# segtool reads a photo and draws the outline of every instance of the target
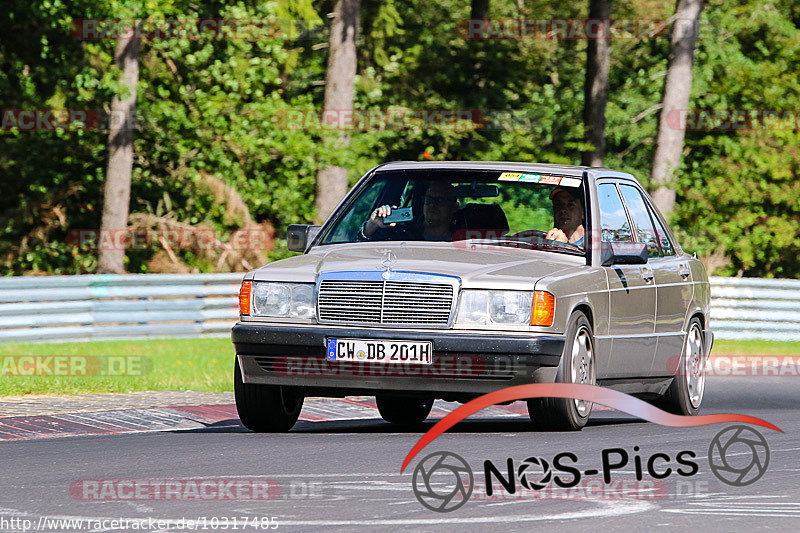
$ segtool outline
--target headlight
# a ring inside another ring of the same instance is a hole
[[[314,297],[314,284],[298,284],[263,282],[254,282],[252,286],[252,304],[253,316],[301,318],[315,318]]]
[[[513,291],[497,291],[463,290],[457,321],[462,324],[515,324],[526,325],[530,324],[533,296],[533,292]]]

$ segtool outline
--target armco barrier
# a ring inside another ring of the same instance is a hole
[[[99,275],[0,278],[0,342],[49,342],[136,338],[226,336],[238,315],[237,295],[242,273],[227,274],[205,274]],[[800,340],[800,280],[712,277],[711,326],[717,338],[738,339]]]
[[[96,275],[0,278],[0,342],[49,342],[136,338],[175,337],[197,337],[213,335],[227,335],[238,316],[238,291],[243,273],[211,274]]]
[[[711,277],[711,326],[717,338],[742,340],[749,339],[782,340],[800,341],[800,280],[777,279]]]

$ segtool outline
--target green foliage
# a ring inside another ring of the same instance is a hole
[[[316,169],[330,151],[322,147],[312,132],[282,130],[275,119],[284,110],[313,106],[312,98],[298,90],[286,95],[285,82],[292,74],[294,52],[283,39],[260,39],[171,40],[151,43],[140,59],[147,73],[140,82],[139,113],[141,120],[135,143],[137,153],[157,155],[138,159],[133,178],[132,210],[139,210],[190,222],[210,221],[217,229],[232,230],[244,221],[226,219],[226,206],[203,187],[200,177],[203,173],[218,177],[234,187],[246,202],[252,216],[258,221],[270,220],[278,227],[313,219],[313,198]],[[199,17],[220,16],[233,19],[269,19],[278,17],[275,3],[264,3],[251,7],[239,3],[225,8],[219,13],[197,13]],[[173,208],[164,212],[162,199],[166,193]]]
[[[141,50],[131,210],[228,233],[244,224],[242,210],[234,210],[208,186],[206,176],[213,176],[237,190],[254,222],[272,222],[279,234],[272,260],[285,256],[285,224],[313,221],[316,170],[332,164],[348,167],[351,184],[375,164],[395,159],[508,160],[578,164],[583,143],[582,109],[586,41],[575,40],[514,39],[468,40],[458,33],[459,21],[469,18],[469,2],[404,0],[362,1],[355,108],[365,110],[472,110],[475,122],[411,123],[406,129],[378,128],[352,132],[349,147],[339,147],[336,134],[317,128],[287,127],[281,115],[295,109],[322,109],[331,1],[291,0],[151,0],[146,2],[122,0],[7,0],[0,18],[7,31],[0,43],[0,91],[3,109],[85,109],[107,111],[119,85],[119,73],[113,65],[114,40],[79,41],[68,33],[73,18],[106,17],[296,19],[298,28],[317,29],[301,35],[294,31],[268,32],[253,39],[192,39],[144,40]],[[796,124],[782,129],[687,131],[683,163],[675,184],[679,196],[672,221],[686,250],[720,258],[718,273],[800,278],[800,213],[798,181],[800,135]],[[0,268],[6,275],[26,272],[79,273],[94,270],[94,255],[66,243],[69,230],[99,227],[106,160],[106,131],[0,131]],[[704,11],[695,63],[690,109],[800,110],[800,5],[792,0],[710,0]],[[652,161],[670,39],[664,33],[613,41],[608,92],[606,166],[632,172],[646,185]],[[586,18],[588,3],[518,2],[492,0],[491,18]],[[614,2],[614,19],[668,19],[673,13],[673,2],[619,0]],[[145,272],[154,251],[127,253],[129,272]],[[180,251],[183,262],[204,271],[216,268],[200,256]]]
[[[744,7],[737,2],[719,0],[712,4],[697,59],[694,107],[700,109],[754,110],[788,112],[789,121],[751,121],[748,128],[708,132],[688,132],[684,167],[677,184],[679,195],[675,218],[687,245],[703,255],[724,254],[728,263],[720,269],[719,274],[778,277],[800,277],[800,179],[800,82],[796,70],[800,53],[800,6],[790,1],[753,0]]]

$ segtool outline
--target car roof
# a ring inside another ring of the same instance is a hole
[[[480,161],[398,161],[384,164],[377,167],[375,171],[394,170],[492,170],[551,173],[560,175],[580,178],[589,167],[576,165],[563,165],[536,163],[499,161],[501,162]],[[592,166],[591,171],[597,171],[610,170]]]

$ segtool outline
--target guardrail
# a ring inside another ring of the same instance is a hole
[[[0,278],[0,342],[43,342],[105,340],[131,338],[226,336],[238,316],[238,292],[242,273],[227,274],[199,274],[99,275]],[[800,280],[712,277],[711,326],[717,339],[800,340]]]
[[[777,279],[711,277],[711,327],[717,338],[730,339],[755,339],[800,341],[800,280]]]
[[[0,278],[0,342],[49,342],[103,340],[131,338],[192,337],[227,335],[238,316],[238,292],[243,273],[226,274],[91,275]]]

